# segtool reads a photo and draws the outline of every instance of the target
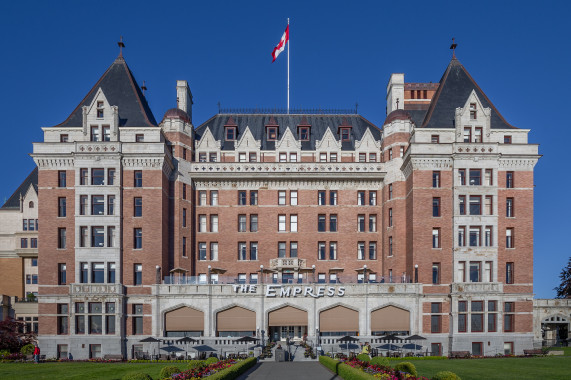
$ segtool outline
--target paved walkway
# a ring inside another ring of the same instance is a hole
[[[277,380],[336,380],[342,379],[328,370],[318,362],[264,362],[258,364],[244,374],[237,378],[237,380],[264,380],[268,379]]]

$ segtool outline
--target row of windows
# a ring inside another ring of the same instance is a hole
[[[274,141],[278,140],[279,134],[279,127],[274,125],[270,126],[266,126],[266,141]],[[235,141],[237,138],[237,127],[233,125],[225,125],[225,141]],[[340,126],[338,129],[341,141],[351,141],[351,134],[352,126]],[[298,126],[299,141],[309,141],[310,137],[310,126]]]
[[[23,231],[30,231],[39,230],[39,228],[38,219],[23,219],[22,226]]]
[[[469,186],[481,186],[479,185],[489,186],[493,186],[493,169],[458,169],[458,181],[459,185],[464,186],[467,184],[467,178]],[[432,171],[432,187],[437,188],[441,187],[441,171]],[[506,174],[506,188],[514,188],[514,172],[509,170]],[[484,176],[482,179],[482,172]],[[466,177],[468,172],[468,178]]]
[[[198,206],[204,206],[208,205],[213,206],[217,206],[218,204],[219,195],[217,190],[210,191],[210,197],[208,197],[208,193],[205,189],[198,191]],[[253,190],[249,191],[249,198],[247,190],[238,190],[238,205],[258,205],[258,190]],[[278,205],[298,205],[298,190],[289,190],[289,204],[287,195],[288,191],[284,190],[278,190]],[[376,205],[377,201],[377,191],[369,191],[367,203],[367,191],[358,191],[357,196],[357,205]],[[327,205],[327,193],[324,189],[318,192],[318,205]],[[329,191],[329,205],[337,205],[338,199],[337,191]]]
[[[21,238],[20,241],[20,248],[24,249],[28,248],[28,239],[29,241],[29,248],[38,248],[38,239],[36,238],[29,238],[31,239],[25,238]]]
[[[458,301],[458,332],[468,332],[468,322],[470,322],[470,332],[484,332],[484,322],[487,318],[487,332],[497,332],[497,322],[498,312],[497,301],[493,300],[487,301],[487,310],[483,309],[486,303],[483,301],[470,301],[470,311],[468,312],[468,301]],[[504,315],[503,332],[514,332],[514,312],[515,310],[513,302],[504,302]]]
[[[493,282],[493,270],[491,261],[487,261],[483,263],[484,267],[484,273],[482,278],[482,262],[474,261],[468,263],[461,261],[458,266],[457,279],[458,282],[466,282],[466,275],[468,275],[469,282]],[[432,264],[432,284],[436,285],[441,283],[441,264],[437,262]],[[508,262],[505,269],[506,273],[505,284],[514,284],[514,262]],[[466,265],[468,265],[468,273],[466,270]]]
[[[493,226],[458,226],[458,246],[463,247],[467,246],[474,247],[493,247]],[[515,239],[514,228],[506,228],[505,241],[505,248],[515,248]],[[441,241],[441,228],[432,228],[432,248],[442,248]]]
[[[102,168],[80,168],[80,185],[93,185],[97,186],[106,185],[114,185],[116,172],[115,168],[110,168],[106,169]],[[58,187],[65,187],[66,183],[66,171],[58,171]],[[108,171],[106,176],[105,171]]]
[[[82,247],[114,247],[116,241],[115,226],[109,226],[105,227],[103,226],[79,226],[79,233],[80,237],[79,246]],[[108,234],[105,237],[105,232]]]

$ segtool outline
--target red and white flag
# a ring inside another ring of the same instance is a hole
[[[274,49],[272,53],[273,61],[271,62],[274,62],[277,58],[280,53],[284,51],[285,47],[285,46],[289,40],[289,24],[288,24],[282,37],[280,41]]]

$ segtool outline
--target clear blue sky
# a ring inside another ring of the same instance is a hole
[[[457,56],[507,120],[518,128],[531,129],[530,142],[540,144],[540,153],[544,155],[535,170],[535,291],[538,298],[553,297],[559,274],[571,253],[567,239],[570,228],[571,203],[565,194],[571,184],[567,170],[571,126],[567,117],[571,86],[571,29],[569,25],[570,5],[563,1],[406,1],[216,1],[20,1],[0,2],[0,43],[2,54],[0,61],[0,102],[2,138],[0,142],[0,202],[8,197],[35,166],[30,156],[33,141],[42,141],[41,128],[63,122],[118,54],[117,41],[122,34],[126,44],[124,55],[139,84],[146,80],[148,101],[158,122],[166,110],[176,105],[175,84],[176,79],[187,79],[195,98],[193,124],[198,125],[216,113],[218,101],[225,107],[284,107],[286,102],[286,54],[271,64],[271,52],[285,29],[287,16],[291,18],[291,106],[348,108],[359,102],[359,113],[377,125],[381,125],[385,117],[386,84],[392,72],[404,72],[406,82],[438,82],[452,56],[449,47],[453,36],[458,44]]]

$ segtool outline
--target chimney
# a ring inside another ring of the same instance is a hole
[[[391,77],[387,86],[387,115],[398,108],[399,109],[404,109],[404,74],[400,73],[392,73]]]
[[[190,119],[192,124],[192,106],[193,102],[192,97],[188,84],[186,80],[177,80],[177,87],[176,85],[177,93],[177,107],[187,113]]]

